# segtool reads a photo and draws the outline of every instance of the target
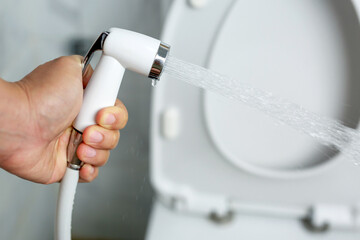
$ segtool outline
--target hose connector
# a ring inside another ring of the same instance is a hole
[[[74,128],[72,128],[72,131],[70,137],[69,143],[67,149],[67,155],[68,163],[68,167],[74,170],[78,170],[82,167],[83,163],[78,157],[77,154],[77,149],[79,145],[82,141],[82,133],[77,130]]]

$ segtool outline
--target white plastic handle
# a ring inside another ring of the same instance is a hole
[[[103,53],[85,90],[84,94],[83,103],[80,111],[73,125],[78,131],[83,132],[86,127],[96,124],[95,119],[97,112],[101,109],[110,106],[114,105],[117,97],[121,82],[124,74],[125,68],[114,58]]]

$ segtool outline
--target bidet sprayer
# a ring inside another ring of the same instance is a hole
[[[94,43],[84,58],[83,63],[83,73],[84,73],[95,51],[102,51],[101,57],[85,90],[82,107],[74,123],[67,155],[69,163],[68,167],[75,170],[79,170],[83,163],[77,158],[76,150],[82,139],[82,133],[86,127],[96,124],[95,119],[96,113],[104,107],[113,106],[116,100],[125,69],[127,69],[149,77],[155,85],[160,78],[170,47],[166,44],[158,40],[145,35],[123,29],[111,28],[110,30],[102,33]]]
[[[83,164],[77,157],[77,149],[82,140],[82,133],[86,127],[96,124],[95,117],[98,111],[104,107],[113,106],[116,100],[125,69],[128,69],[146,76],[153,80],[153,84],[158,81],[162,72],[170,47],[158,40],[141,34],[122,29],[112,28],[110,30],[102,33],[94,43],[84,58],[83,63],[83,75],[95,51],[103,51],[100,59],[84,92],[83,103],[79,113],[73,124],[73,128],[67,151],[68,167],[61,182],[58,199],[55,232],[55,240],[71,240],[71,219],[73,203],[79,176],[79,170]]]

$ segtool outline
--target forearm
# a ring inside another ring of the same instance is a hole
[[[26,101],[26,97],[21,89],[18,84],[14,83],[7,82],[0,78],[0,166],[1,168],[2,162],[10,158],[12,154],[18,150],[22,142],[19,141],[21,133],[21,123],[24,119],[24,102]]]

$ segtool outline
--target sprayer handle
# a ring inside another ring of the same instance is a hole
[[[73,125],[78,131],[83,132],[86,127],[96,124],[95,119],[97,113],[100,109],[114,105],[117,97],[118,93],[125,69],[116,59],[103,53],[100,59],[84,92],[83,104],[77,117]]]

